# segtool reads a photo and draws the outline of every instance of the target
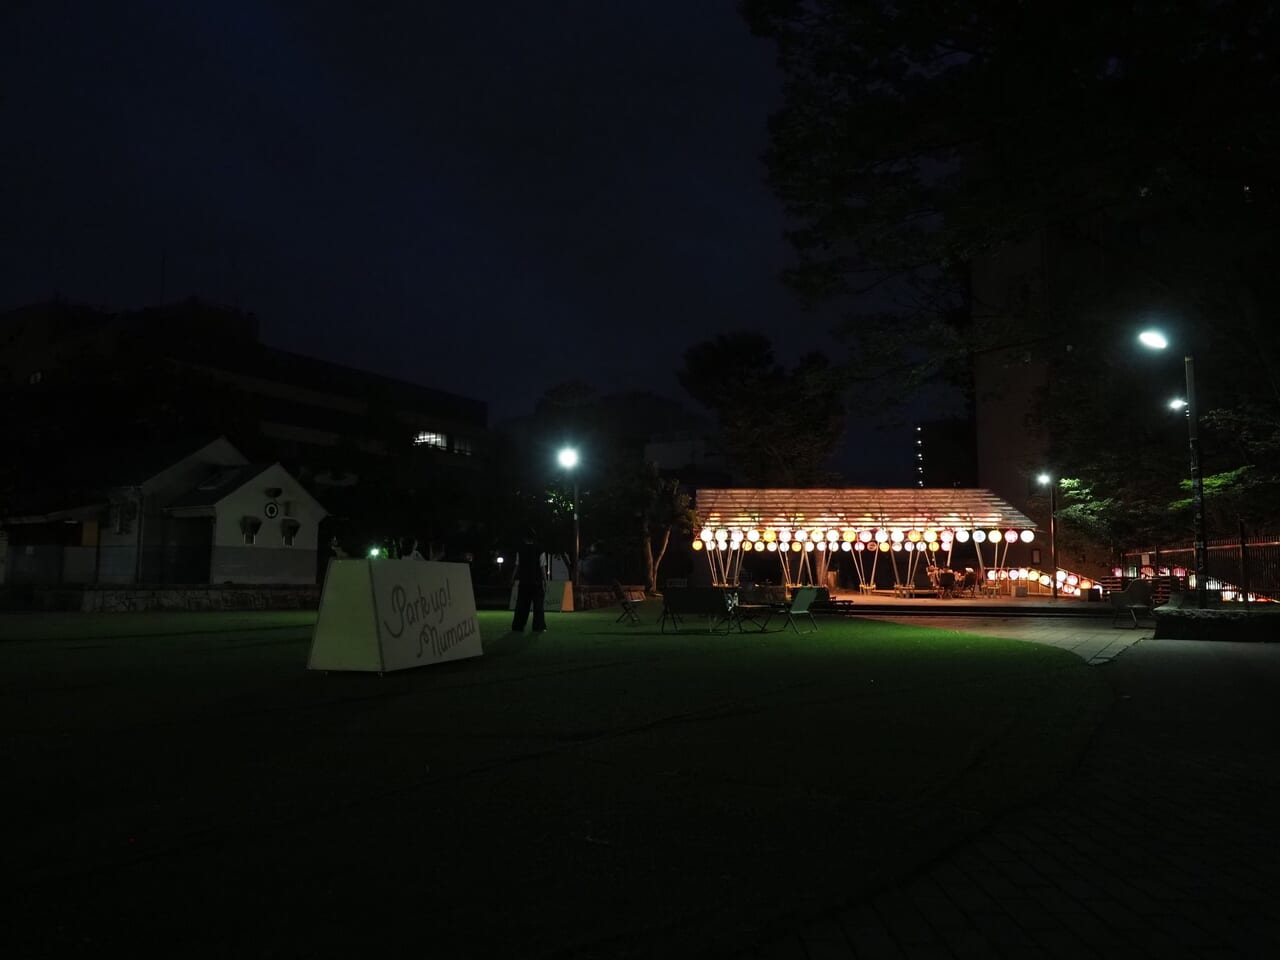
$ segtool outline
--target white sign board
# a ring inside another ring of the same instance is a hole
[[[386,672],[483,655],[468,564],[386,559],[334,559],[329,564],[307,667],[317,670]]]
[[[544,605],[544,612],[570,612],[574,610],[574,600],[572,582],[567,580],[550,580],[545,584]],[[519,584],[517,580],[513,585],[510,593],[508,610],[515,611]]]

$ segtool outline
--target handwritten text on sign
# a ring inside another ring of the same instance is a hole
[[[388,670],[481,655],[482,651],[469,570],[466,564],[428,562],[413,560],[388,560],[374,562],[371,567],[383,660]]]

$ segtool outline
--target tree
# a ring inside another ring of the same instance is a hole
[[[775,359],[772,346],[767,337],[752,333],[730,333],[696,344],[687,351],[677,380],[692,397],[716,415],[726,458],[747,482],[762,486],[812,486],[830,480],[825,464],[845,431],[844,376],[817,352],[801,358],[794,370],[786,371]]]
[[[1271,320],[1280,304],[1280,281],[1273,266],[1280,210],[1280,68],[1271,52],[1280,46],[1280,8],[1241,0],[1206,0],[1184,4],[972,5],[946,0],[844,2],[840,0],[746,0],[744,10],[755,30],[776,40],[785,82],[785,105],[772,121],[769,178],[790,213],[800,265],[788,278],[808,299],[852,305],[869,290],[895,290],[895,302],[859,312],[846,330],[862,368],[890,375],[884,395],[909,396],[919,379],[965,368],[965,356],[1004,344],[1051,340],[1061,347],[1033,416],[1050,441],[1050,458],[1075,473],[1100,502],[1119,502],[1118,524],[1139,517],[1158,528],[1187,515],[1176,507],[1186,466],[1164,466],[1179,426],[1140,412],[1133,385],[1163,379],[1156,367],[1133,358],[1132,325],[1156,313],[1177,326],[1178,346],[1197,358],[1209,469],[1254,512],[1276,514],[1250,495],[1275,490],[1280,474],[1280,334]],[[1033,261],[1024,279],[1006,269],[1020,251]],[[1001,283],[983,283],[985,267],[995,263]]]

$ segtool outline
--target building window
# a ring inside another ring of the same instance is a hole
[[[39,384],[43,379],[43,371],[34,371],[29,376],[29,383],[33,385]]]
[[[453,443],[453,452],[458,455],[471,456],[473,451],[470,439],[455,437]]]
[[[417,432],[412,443],[416,446],[425,446],[443,450],[448,449],[448,438],[444,434],[431,431]]]
[[[254,545],[256,541],[256,534],[251,532],[245,532],[243,535],[243,540],[245,545]]]
[[[293,546],[300,526],[297,520],[287,519],[281,522],[282,541],[284,546],[289,547]]]
[[[290,547],[294,545],[294,536],[290,533],[286,533],[282,535],[283,546]]]

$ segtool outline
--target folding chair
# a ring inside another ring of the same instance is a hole
[[[791,625],[797,634],[801,633],[795,619],[798,616],[807,616],[814,630],[817,631],[817,625],[809,608],[818,595],[818,589],[811,587],[803,587],[796,590],[789,605],[780,606],[775,613],[786,616],[786,622],[781,629],[785,630],[787,624]]]
[[[619,623],[626,619],[631,623],[637,625],[641,622],[637,612],[639,601],[628,594],[619,581],[615,579],[612,584],[612,588],[615,599],[621,607],[621,612],[614,623]]]

